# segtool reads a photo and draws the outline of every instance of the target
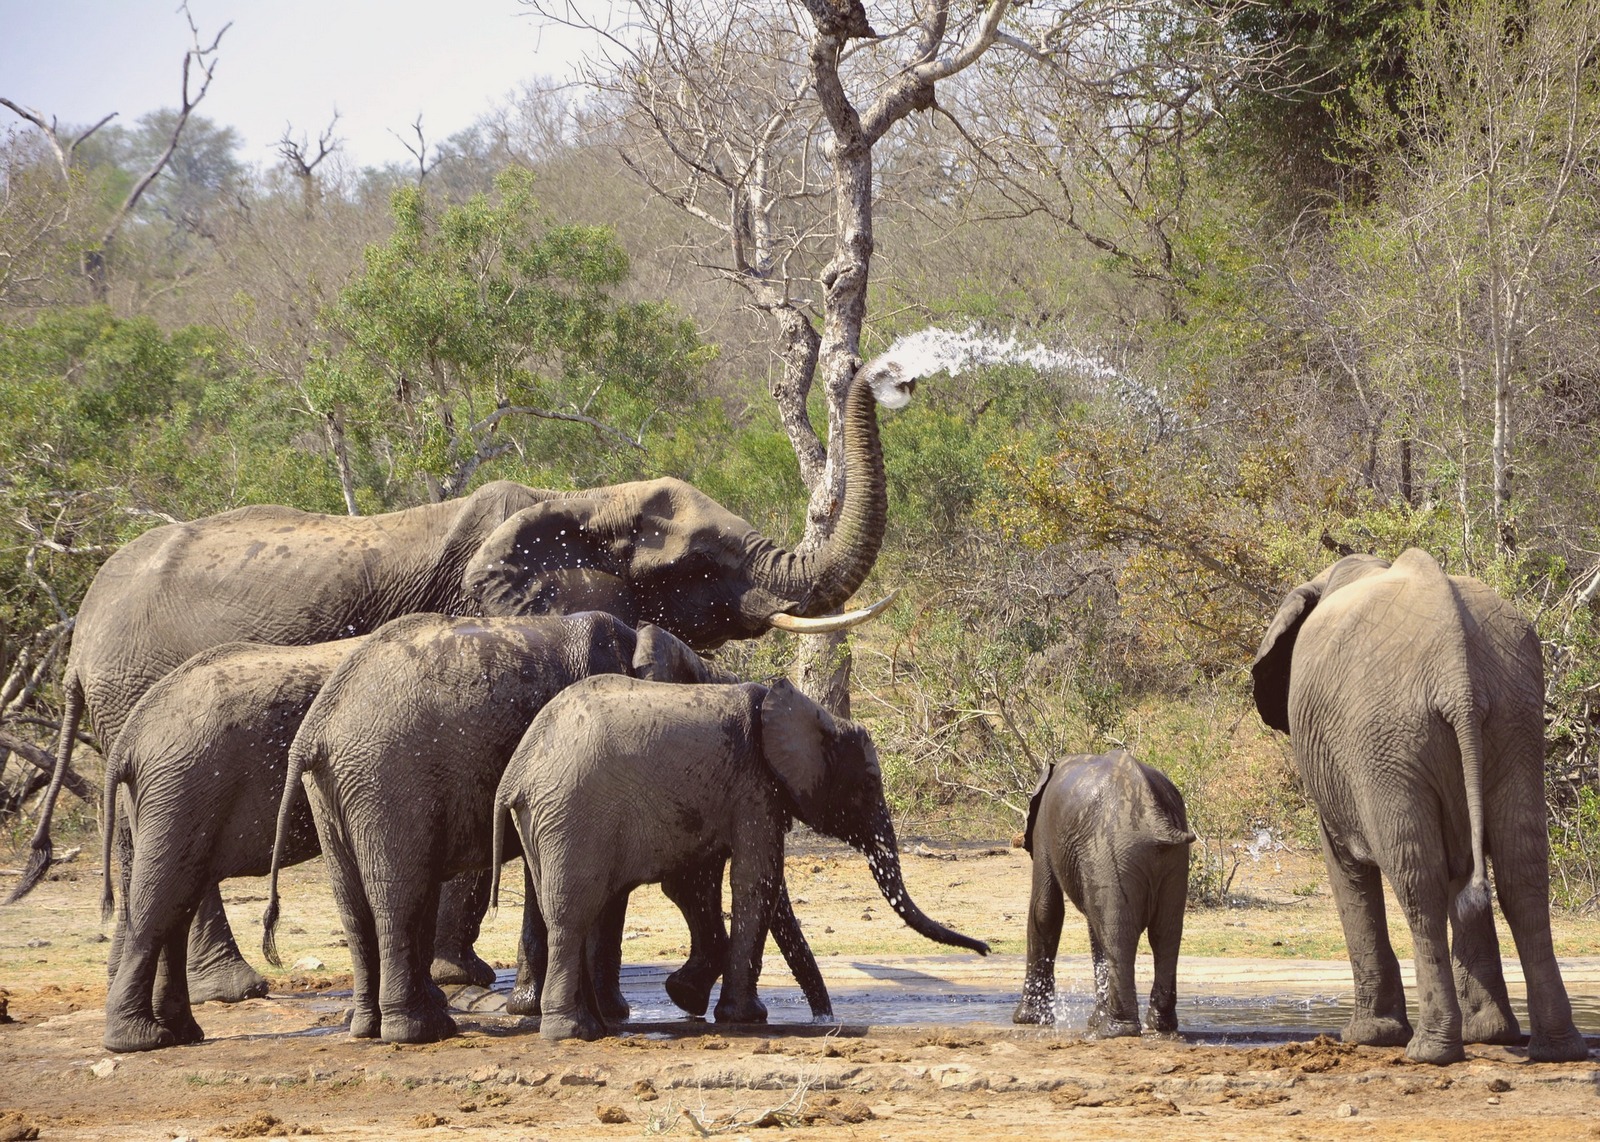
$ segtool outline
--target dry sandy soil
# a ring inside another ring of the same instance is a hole
[[[1002,1015],[1020,986],[1027,856],[1004,845],[907,844],[906,880],[927,911],[997,945],[990,958],[937,955],[889,914],[857,856],[810,839],[791,849],[789,883],[845,1023],[828,1029],[804,1024],[781,959],[769,955],[763,986],[779,1022],[760,1030],[684,1022],[643,1023],[601,1043],[545,1043],[527,1023],[497,1011],[501,996],[467,988],[454,995],[462,1035],[439,1045],[404,1047],[349,1040],[341,1026],[349,981],[339,925],[315,861],[286,879],[282,948],[306,965],[276,977],[270,998],[197,1009],[207,1042],[152,1054],[111,1056],[100,1047],[105,989],[97,859],[85,852],[23,902],[0,911],[0,1051],[0,1139],[276,1138],[296,1135],[389,1140],[460,1135],[515,1139],[682,1137],[968,1140],[1037,1137],[1208,1139],[1483,1139],[1539,1132],[1544,1138],[1600,1138],[1600,1063],[1534,1065],[1517,1049],[1469,1047],[1467,1062],[1443,1068],[1408,1065],[1399,1049],[1347,1048],[1317,1030],[1231,1039],[1213,1031],[1167,1040],[1088,1042],[1081,1033],[1081,1001],[1056,1029],[1013,1028]],[[1185,996],[1349,994],[1334,918],[1314,855],[1278,851],[1244,863],[1231,908],[1190,912],[1179,990]],[[658,981],[683,953],[683,925],[655,893],[640,893],[630,914],[626,987],[640,1009],[662,1002]],[[1600,922],[1562,919],[1557,943],[1586,1032],[1596,1035]],[[259,934],[262,883],[236,880],[223,893],[246,951]],[[1088,970],[1081,924],[1070,913],[1058,977],[1063,991],[1082,991]],[[490,958],[509,963],[519,905],[502,907],[479,945]],[[862,1017],[931,996],[958,1000],[911,1025]]]

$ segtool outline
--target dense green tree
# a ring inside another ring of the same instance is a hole
[[[709,356],[688,323],[660,303],[620,301],[614,295],[628,278],[628,259],[608,228],[553,224],[541,212],[529,172],[512,168],[496,179],[496,193],[438,209],[420,188],[404,187],[394,195],[395,229],[387,242],[368,248],[364,270],[344,288],[327,319],[340,341],[308,374],[306,397],[330,428],[330,442],[350,456],[352,444],[366,453],[365,483],[380,504],[406,503],[419,488],[434,501],[465,492],[486,463],[503,460],[496,474],[551,473],[558,482],[588,482],[617,471],[617,450],[641,451],[651,419],[692,402],[698,368]],[[560,422],[559,455],[538,454],[523,427],[535,421]],[[348,508],[358,510],[356,487],[364,461],[359,456],[342,465]]]

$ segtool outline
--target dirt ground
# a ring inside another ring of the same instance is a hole
[[[112,1056],[101,1047],[106,947],[99,919],[99,859],[85,851],[20,904],[0,910],[0,1140],[291,1137],[405,1140],[462,1134],[511,1139],[686,1137],[953,1140],[1053,1137],[1203,1139],[1478,1139],[1528,1135],[1600,1139],[1600,1063],[1531,1065],[1520,1049],[1469,1046],[1467,1062],[1441,1068],[1408,1065],[1399,1049],[1348,1048],[1317,1031],[1255,1035],[1234,1046],[1221,1034],[1188,1032],[1176,1040],[1087,1041],[1070,1020],[1054,1029],[1014,1028],[991,1002],[983,1022],[954,1022],[976,1009],[954,1003],[911,1025],[856,1018],[869,1000],[892,1003],[896,981],[913,980],[918,994],[980,995],[1009,1003],[1020,989],[1028,858],[1004,843],[951,846],[907,840],[906,882],[926,911],[996,945],[992,957],[946,956],[899,924],[872,886],[864,861],[842,848],[802,838],[788,861],[790,888],[844,1023],[830,1028],[804,1024],[780,957],[770,953],[762,987],[781,1022],[756,1030],[687,1022],[644,1022],[598,1043],[546,1043],[528,1022],[496,1010],[503,997],[469,987],[454,994],[462,1034],[441,1044],[403,1047],[349,1039],[342,1028],[350,981],[340,928],[317,861],[289,873],[279,940],[290,968],[267,999],[197,1008],[206,1043],[148,1054]],[[1231,908],[1190,911],[1179,997],[1243,989],[1349,991],[1336,920],[1314,854],[1257,850],[1242,864]],[[660,978],[684,953],[682,924],[657,893],[640,892],[629,914],[626,986],[635,1003],[658,1003]],[[1560,918],[1555,931],[1565,973],[1589,1035],[1600,983],[1600,920]],[[253,964],[264,885],[245,879],[224,886],[231,918]],[[1070,911],[1057,978],[1063,991],[1082,990],[1088,975],[1082,924]],[[521,901],[504,901],[479,946],[497,964],[508,965]],[[0,855],[0,892],[19,857]]]

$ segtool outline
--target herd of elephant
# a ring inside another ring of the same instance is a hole
[[[985,954],[988,945],[930,920],[907,894],[874,744],[860,725],[831,715],[785,681],[743,682],[701,656],[733,638],[840,629],[868,619],[884,605],[836,615],[867,577],[882,541],[887,499],[875,404],[903,405],[915,383],[894,362],[858,368],[843,418],[847,480],[833,536],[814,552],[788,552],[691,486],[671,478],[561,494],[495,482],[464,498],[374,517],[332,517],[261,505],[149,531],[107,560],[82,601],[67,666],[58,762],[17,899],[49,868],[51,812],[85,712],[106,749],[103,909],[116,915],[104,1043],[112,1051],[148,1050],[202,1040],[192,1004],[264,995],[267,982],[242,958],[217,888],[229,876],[272,875],[262,950],[275,963],[279,868],[323,854],[355,973],[352,1035],[424,1043],[455,1032],[440,983],[494,980],[472,948],[505,860],[522,857],[526,898],[511,1012],[538,1015],[543,1036],[595,1038],[629,1013],[618,984],[623,916],[631,889],[658,881],[691,932],[689,960],[666,981],[671,1000],[700,1017],[719,978],[718,1022],[764,1022],[757,982],[769,930],[818,1019],[832,1019],[831,1001],[783,885],[784,836],[795,819],[862,851],[889,905],[920,935]],[[1519,1042],[1488,906],[1487,860],[1528,981],[1532,1060],[1586,1058],[1552,951],[1542,775],[1542,661],[1530,624],[1479,582],[1447,574],[1423,551],[1393,562],[1354,555],[1287,595],[1252,667],[1262,720],[1286,733],[1320,816],[1322,844],[1354,971],[1356,1010],[1346,1041],[1406,1045],[1410,1057],[1437,1063],[1462,1058],[1462,1042]],[[1146,931],[1156,964],[1147,1025],[1173,1032],[1191,834],[1179,791],[1159,772],[1121,753],[1060,759],[1045,772],[1030,803],[1024,841],[1035,862],[1019,1023],[1053,1020],[1054,964],[1066,897],[1088,918],[1097,986],[1092,1033],[1139,1034],[1133,953]],[[1380,873],[1390,879],[1414,936],[1420,1019],[1413,1030],[1384,918]],[[725,870],[732,892],[728,925],[721,907]]]

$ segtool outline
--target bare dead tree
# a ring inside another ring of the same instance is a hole
[[[422,125],[423,117],[420,113],[410,126],[416,138],[416,145],[412,144],[406,137],[395,131],[389,131],[412,156],[417,165],[417,182],[420,187],[430,172],[439,164],[439,154],[436,146],[432,160],[428,160],[428,147]]]
[[[314,214],[320,197],[320,188],[315,175],[317,167],[340,149],[344,140],[334,135],[340,114],[336,108],[328,125],[319,133],[316,144],[316,152],[313,157],[307,136],[302,133],[298,138],[294,136],[291,125],[286,124],[283,133],[274,145],[287,172],[300,183],[305,214],[309,218]]]
[[[70,181],[77,148],[92,135],[117,116],[117,112],[108,113],[93,125],[75,135],[63,136],[56,116],[46,117],[41,111],[0,96],[0,103],[39,129],[49,144],[55,156],[63,181]]]
[[[1081,50],[1103,31],[1109,9],[1136,23],[1136,3],[1091,4],[1046,11],[999,0],[963,7],[941,0],[885,4],[869,18],[860,0],[734,0],[722,3],[639,0],[624,26],[603,27],[555,0],[523,0],[547,19],[586,30],[602,43],[585,75],[611,114],[626,163],[649,187],[717,236],[701,252],[703,266],[744,289],[750,305],[774,321],[778,369],[770,387],[811,497],[802,549],[813,549],[831,534],[843,496],[842,415],[848,385],[859,366],[873,256],[879,155],[897,146],[890,134],[920,111],[939,116],[981,154],[999,112],[959,93],[980,88],[976,74],[987,64],[1041,87],[1098,64]],[[834,709],[846,709],[849,655],[842,642],[819,640],[801,650],[801,685]],[[810,420],[807,397],[820,379],[829,421],[826,446]],[[958,195],[960,172],[948,171],[941,193]]]
[[[231,26],[231,22],[222,27],[208,45],[203,45],[198,28],[185,2],[179,9],[189,26],[191,45],[182,58],[180,104],[167,144],[151,165],[134,183],[97,238],[83,254],[82,267],[96,301],[105,302],[109,292],[106,270],[116,236],[146,191],[170,162],[192,113],[208,92],[218,61],[216,54],[222,37]],[[70,139],[62,137],[54,115],[46,122],[44,114],[1,97],[0,102],[44,132],[57,158],[64,180],[70,180],[76,148],[117,113],[108,114],[93,126]]]

